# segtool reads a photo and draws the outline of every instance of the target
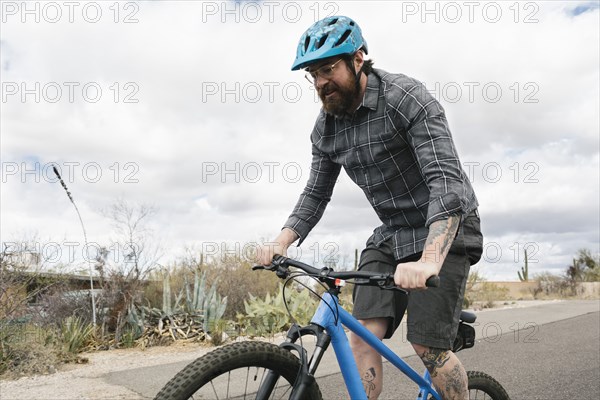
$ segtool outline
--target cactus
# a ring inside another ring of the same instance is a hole
[[[168,272],[165,272],[165,275],[163,277],[163,293],[162,316],[170,316],[179,311],[181,307],[181,301],[184,294],[182,289],[175,298],[174,305],[172,302],[171,288],[170,281],[170,276]]]
[[[283,286],[280,282],[278,292],[273,296],[267,293],[264,300],[249,294],[249,301],[244,300],[244,303],[246,315],[238,314],[238,319],[251,335],[257,335],[274,334],[284,331],[290,327],[293,322],[297,321],[299,324],[304,325],[309,322],[315,311],[318,303],[314,298],[310,297],[309,290],[297,291],[289,288],[286,292],[286,301],[284,304],[283,293]],[[289,306],[286,308],[285,303]]]
[[[168,272],[163,279],[163,307],[162,311],[163,315],[169,316],[181,311],[191,314],[203,313],[203,316],[205,329],[214,325],[214,322],[222,317],[225,311],[227,303],[227,297],[222,298],[217,292],[217,280],[212,287],[207,288],[206,272],[200,275],[196,270],[193,286],[185,280],[184,286],[175,298],[175,303],[172,305],[170,281]],[[185,304],[181,304],[185,294]]]
[[[172,311],[171,308],[171,292],[169,272],[166,272],[163,278],[163,303],[162,308],[163,312],[167,315],[170,315]]]
[[[206,272],[201,275],[196,270],[194,278],[194,284],[192,289],[186,281],[185,285],[186,299],[186,311],[191,314],[201,312],[203,316],[203,329],[207,332],[211,331],[217,321],[221,319],[224,314],[227,304],[227,297],[223,298],[216,292],[218,280],[214,282],[213,286],[207,290],[206,286]]]
[[[521,271],[518,271],[518,276],[521,282],[527,282],[528,280],[528,262],[527,249],[524,249],[524,263],[525,263],[524,267],[521,267]]]
[[[145,311],[141,308],[141,316],[137,314],[136,307],[131,303],[128,308],[126,319],[126,323],[130,326],[132,335],[134,340],[138,338],[143,334],[144,330]]]

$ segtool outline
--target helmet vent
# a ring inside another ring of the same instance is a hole
[[[323,35],[325,36],[322,36],[316,45],[317,50],[318,49],[322,47],[328,37],[328,35]]]
[[[361,48],[367,53],[367,44],[363,37],[359,24],[348,17],[339,15],[335,15],[326,17],[315,22],[306,30],[301,38],[297,43],[296,52],[296,57],[292,66],[292,70],[294,71],[304,68],[317,62],[341,57],[347,60]]]
[[[336,47],[345,42],[348,37],[350,36],[351,32],[351,30],[347,29],[344,33],[335,44],[334,47]]]

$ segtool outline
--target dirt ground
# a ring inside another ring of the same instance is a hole
[[[139,395],[121,386],[111,385],[103,380],[102,376],[110,372],[117,372],[139,367],[160,365],[183,361],[191,361],[214,348],[197,344],[176,344],[171,346],[161,347],[154,347],[143,350],[139,349],[125,349],[81,354],[89,361],[85,364],[68,364],[61,367],[58,371],[51,374],[20,378],[16,380],[0,380],[0,400],[9,400],[25,399],[32,400],[51,400],[92,399],[97,400],[128,399],[135,400],[144,398]],[[537,305],[544,301],[522,301],[510,302],[500,302],[491,310],[508,307],[524,307]],[[271,341],[281,341],[279,337]],[[481,310],[481,313],[489,310]]]

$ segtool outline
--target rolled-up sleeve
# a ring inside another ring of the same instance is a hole
[[[284,227],[291,229],[300,237],[299,246],[309,233],[321,218],[331,198],[335,184],[341,169],[341,165],[332,162],[330,158],[319,150],[313,144],[312,151],[312,162],[308,181],[292,213],[284,225]]]
[[[466,214],[470,203],[468,185],[464,183],[467,178],[462,169],[443,108],[424,87],[415,86],[414,90],[408,92],[405,99],[409,104],[408,110],[412,110],[413,115],[408,117],[408,138],[414,150],[417,162],[430,192],[425,227],[436,221],[446,219],[451,215]]]

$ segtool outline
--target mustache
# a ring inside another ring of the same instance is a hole
[[[338,89],[337,85],[333,82],[329,82],[324,86],[319,89],[318,88],[319,95],[323,96],[333,91]]]

